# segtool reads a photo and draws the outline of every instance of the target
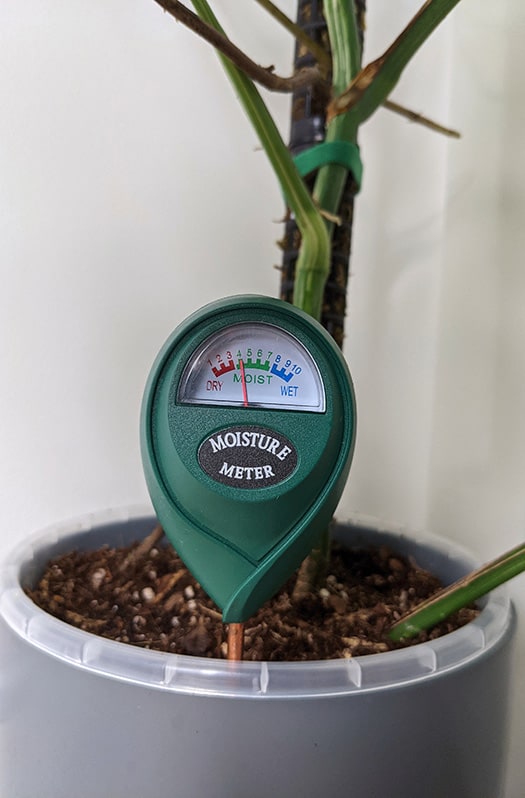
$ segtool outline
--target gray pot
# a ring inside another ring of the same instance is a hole
[[[359,798],[495,798],[502,795],[506,743],[509,672],[515,618],[505,592],[501,589],[491,594],[477,620],[446,637],[401,651],[345,660],[304,663],[234,663],[146,651],[81,632],[43,613],[23,594],[21,586],[34,582],[47,560],[69,549],[123,544],[146,534],[152,527],[153,519],[137,514],[127,517],[107,514],[84,523],[69,524],[41,535],[15,551],[1,570],[0,637],[0,794],[8,798],[285,798],[351,794]],[[339,526],[339,537],[349,542],[387,542],[447,580],[454,579],[476,564],[461,550],[436,538],[415,541],[358,524]]]

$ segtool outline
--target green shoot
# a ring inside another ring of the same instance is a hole
[[[322,295],[319,286],[323,286],[329,271],[330,253],[330,244],[326,225],[313,199],[307,189],[264,101],[251,80],[227,58],[220,56],[224,67],[257,134],[274,170],[289,204],[296,217],[303,243],[298,267],[303,275],[303,299],[301,307],[316,318],[320,318]],[[206,0],[194,0],[194,5],[199,16],[210,25],[220,30],[219,24]]]
[[[414,610],[392,626],[388,636],[395,642],[412,637],[427,629],[431,628],[459,609],[472,603],[482,596],[525,570],[525,542],[517,547],[479,569],[460,579],[450,586],[445,588],[426,601],[422,603]]]

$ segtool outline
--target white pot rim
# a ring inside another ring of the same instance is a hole
[[[509,631],[514,617],[506,588],[498,588],[486,597],[481,613],[474,621],[446,636],[402,650],[347,659],[301,662],[232,662],[158,652],[108,640],[77,629],[51,616],[39,608],[25,595],[20,582],[21,568],[66,537],[85,534],[107,524],[151,522],[152,508],[143,506],[122,510],[104,511],[54,525],[36,534],[9,554],[0,567],[0,617],[27,643],[68,664],[100,676],[167,692],[219,697],[287,700],[358,694],[407,687],[425,680],[440,678],[455,669],[468,666],[498,646]],[[450,560],[458,560],[473,568],[477,564],[473,556],[452,542],[432,535],[408,536],[403,529],[393,529],[361,516],[353,516],[347,521],[358,530],[371,530],[435,550]]]

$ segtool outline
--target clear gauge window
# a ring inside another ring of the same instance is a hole
[[[177,397],[178,403],[253,407],[274,409],[316,412],[321,413],[325,411],[325,391],[318,367],[309,351],[294,335],[272,324],[244,322],[228,326],[206,339],[195,351],[189,359],[180,382]]]

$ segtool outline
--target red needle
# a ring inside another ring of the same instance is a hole
[[[244,364],[243,359],[239,359],[239,364],[241,375],[241,379],[243,398],[243,403],[244,407],[248,407],[248,399],[246,382]]]

